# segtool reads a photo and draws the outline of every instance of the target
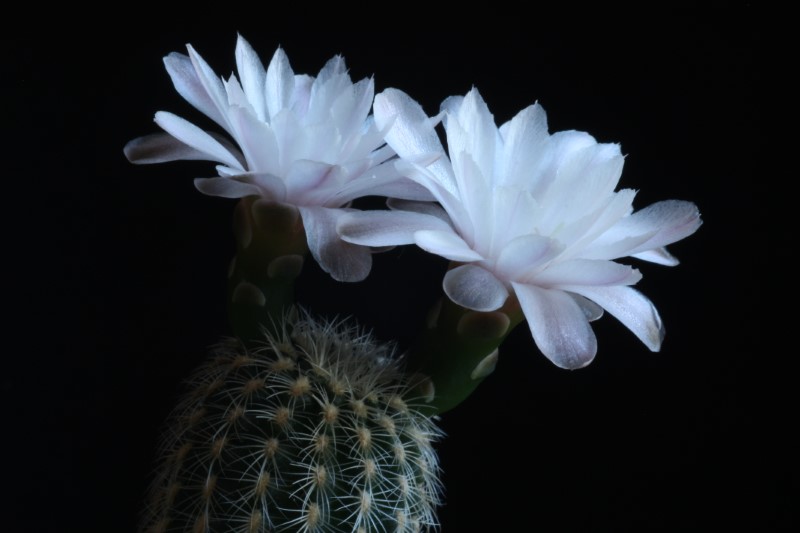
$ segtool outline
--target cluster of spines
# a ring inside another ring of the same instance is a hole
[[[378,344],[366,333],[342,323],[320,323],[304,317],[289,321],[280,334],[266,336],[263,347],[248,350],[233,340],[220,345],[212,358],[189,381],[189,391],[170,419],[162,447],[162,461],[152,489],[143,532],[148,533],[186,532],[199,533],[236,532],[251,533],[290,531],[302,532],[403,533],[437,529],[435,512],[442,498],[438,462],[433,445],[442,435],[432,418],[419,413],[415,407],[415,386],[399,369],[390,347]]]

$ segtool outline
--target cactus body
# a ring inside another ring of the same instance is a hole
[[[379,345],[358,329],[338,324],[316,322],[305,316],[288,321],[278,334],[267,334],[262,348],[244,348],[237,340],[220,344],[213,356],[189,381],[190,389],[173,414],[162,442],[160,466],[151,493],[142,531],[149,533],[186,532],[352,532],[356,533],[429,531],[437,528],[435,512],[441,498],[438,461],[432,445],[442,435],[433,418],[419,413],[414,406],[413,384],[400,372],[390,347]]]

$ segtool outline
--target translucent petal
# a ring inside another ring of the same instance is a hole
[[[655,307],[649,299],[639,292],[632,288],[624,286],[610,286],[606,287],[592,286],[572,286],[563,288],[581,295],[595,302],[615,317],[629,329],[652,351],[658,351],[664,336],[664,328],[660,317]]]
[[[261,121],[265,121],[268,119],[265,96],[266,72],[260,59],[249,43],[239,34],[237,41],[236,49],[235,53],[238,73],[244,93],[257,118]]]
[[[282,48],[278,48],[275,53],[268,67],[266,75],[265,95],[266,105],[268,111],[271,118],[285,108],[289,106],[294,91],[295,77],[289,63],[288,58]]]
[[[414,243],[414,232],[424,229],[429,229],[443,231],[450,229],[446,222],[435,216],[426,214],[403,211],[365,211],[348,213],[340,218],[337,227],[337,231],[344,240],[361,245],[372,246],[388,246],[410,244]]]
[[[567,369],[575,369],[584,367],[592,361],[597,351],[597,341],[583,308],[568,294],[560,290],[545,289],[530,285],[511,282],[526,318],[536,344],[540,351],[557,366]]]
[[[177,92],[190,104],[224,128],[228,128],[227,121],[203,85],[189,56],[175,52],[164,57],[163,62]]]
[[[305,228],[310,252],[317,261],[322,269],[330,274],[335,280],[352,282],[364,280],[369,273],[372,263],[371,253],[368,248],[342,241],[336,231],[337,221],[339,217],[345,214],[345,210],[320,207],[299,207]]]
[[[477,261],[483,259],[482,255],[470,248],[468,244],[457,234],[448,228],[449,231],[445,230],[425,230],[417,231],[414,236],[416,244],[425,250],[453,261],[461,261],[466,262]]]
[[[493,311],[499,309],[505,302],[509,294],[507,289],[503,283],[489,271],[479,266],[470,264],[459,266],[448,271],[445,276],[443,282],[444,291],[451,300],[462,307],[478,311]]]
[[[193,124],[169,112],[160,111],[155,114],[155,122],[168,133],[185,144],[208,155],[209,160],[216,161],[227,165],[236,168],[241,166],[236,157],[219,142],[209,134]]]
[[[376,124],[382,130],[389,122],[394,121],[386,136],[386,142],[402,157],[407,158],[422,154],[441,153],[442,157],[430,164],[427,168],[440,183],[452,193],[457,192],[451,166],[436,132],[433,123],[424,112],[419,104],[402,91],[395,89],[387,89],[376,96],[373,106]]]
[[[638,282],[642,277],[639,271],[629,266],[616,263],[612,261],[583,259],[571,259],[573,260],[555,262],[544,270],[536,274],[534,278],[536,285],[550,287],[559,287],[569,285],[592,285],[596,286],[617,285],[632,285]]]

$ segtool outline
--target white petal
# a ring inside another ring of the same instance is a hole
[[[175,52],[163,58],[163,62],[177,92],[189,103],[224,128],[228,127],[226,120],[202,83],[189,56]]]
[[[269,125],[261,121],[247,109],[240,107],[233,107],[230,111],[231,125],[235,132],[236,137],[248,163],[248,170],[254,172],[280,174],[279,152],[275,136]]]
[[[676,266],[679,264],[679,260],[674,256],[665,248],[661,247],[630,255],[634,258],[666,266]]]
[[[400,211],[409,211],[434,216],[449,224],[450,220],[448,215],[440,206],[433,202],[429,201],[413,201],[404,199],[390,198],[387,201],[387,205],[390,209]]]
[[[545,152],[549,145],[546,114],[541,106],[535,104],[522,110],[508,123],[501,130],[504,134],[504,146],[502,151],[498,156],[498,168],[496,174],[496,181],[498,185],[530,187],[531,171],[539,165],[545,156]]]
[[[490,272],[483,268],[476,265],[462,265],[448,271],[445,276],[443,282],[444,291],[451,300],[462,307],[478,311],[493,311],[501,307],[505,302],[509,294],[504,284]]]
[[[584,367],[592,361],[597,351],[597,341],[582,307],[568,294],[560,290],[543,289],[535,286],[511,282],[529,325],[535,342],[540,351],[557,366],[567,369],[575,369]]]
[[[637,253],[668,245],[687,237],[695,232],[702,224],[699,211],[696,205],[691,202],[676,200],[665,200],[653,204],[639,211],[635,212],[624,220],[629,224],[634,225],[638,228],[658,229],[658,233],[647,242],[630,253]]]
[[[483,259],[483,256],[471,249],[467,243],[450,228],[447,230],[423,230],[415,232],[414,239],[416,244],[427,251],[453,261],[458,261],[469,262]]]
[[[566,293],[573,298],[583,311],[586,317],[590,322],[595,321],[602,317],[604,313],[604,309],[599,305],[584,297],[574,293]]]
[[[160,163],[178,160],[205,160],[209,158],[207,154],[189,146],[170,135],[165,133],[157,133],[137,138],[127,143],[124,148],[124,153],[130,162],[140,164]]]
[[[346,213],[346,210],[317,207],[299,207],[305,228],[310,252],[317,261],[322,269],[327,272],[337,281],[360,281],[366,278],[371,268],[372,261],[370,249],[360,246],[341,240],[336,232],[337,219]]]
[[[649,299],[639,292],[632,288],[624,286],[599,287],[595,286],[573,286],[565,289],[582,295],[598,304],[615,317],[629,329],[652,351],[658,351],[664,336],[664,328],[660,317],[655,307]]]
[[[290,105],[291,100],[294,90],[295,78],[287,57],[283,49],[278,48],[275,53],[268,67],[266,75],[266,105],[269,112],[269,116],[273,117],[282,110]]]
[[[616,263],[612,261],[583,259],[574,259],[566,261],[554,263],[541,272],[535,275],[535,283],[540,286],[557,287],[568,285],[592,285],[596,286],[615,285],[631,285],[637,283],[642,277],[639,271],[629,266]]]
[[[198,178],[194,180],[195,187],[202,193],[207,195],[228,198],[240,198],[252,195],[260,195],[260,189],[254,184],[228,177],[219,177],[217,178]]]
[[[518,281],[558,255],[564,247],[557,241],[544,236],[531,234],[521,236],[512,240],[502,249],[498,255],[496,270],[506,279]]]
[[[492,115],[477,89],[473,88],[465,97],[456,109],[451,106],[446,114],[445,127],[447,134],[448,150],[454,165],[457,178],[459,174],[457,164],[462,153],[468,154],[486,180],[491,179],[494,174],[494,161],[496,144],[499,139],[498,132]],[[461,188],[463,194],[464,188],[462,183]]]
[[[434,199],[428,189],[416,182],[401,176],[397,171],[394,165],[387,163],[370,169],[359,176],[352,179],[344,186],[337,191],[335,196],[340,200],[342,204],[357,198],[365,196],[384,196],[390,198],[400,198],[408,200],[430,201]]]
[[[431,120],[424,112],[419,104],[405,93],[396,89],[387,89],[375,97],[373,108],[376,123],[379,129],[383,129],[391,123],[391,127],[386,136],[386,141],[403,159],[423,154],[441,153],[443,155],[426,168],[452,193],[456,193],[455,184],[451,166]]]
[[[446,222],[437,217],[425,214],[402,211],[366,211],[347,213],[340,218],[337,227],[337,231],[344,240],[357,244],[376,247],[411,244],[415,242],[414,233],[422,229],[433,229],[443,231],[450,229]]]
[[[625,255],[632,255],[668,245],[689,236],[697,230],[702,223],[697,206],[691,202],[675,200],[667,200],[655,203],[622,219],[598,239],[598,244],[622,240],[624,238],[648,235],[647,239],[634,245],[621,253]]]
[[[239,34],[237,42],[235,54],[236,57],[237,69],[243,90],[251,107],[260,121],[267,121],[267,113],[265,97],[265,92],[266,72],[260,59],[249,43]]]
[[[185,144],[190,146],[208,155],[209,160],[216,161],[227,165],[236,168],[241,166],[236,157],[219,142],[206,132],[186,120],[168,112],[161,111],[156,113],[155,118],[155,122],[167,132]]]
[[[187,45],[190,59],[193,65],[199,81],[215,107],[222,119],[219,123],[230,133],[232,133],[229,125],[227,121],[227,112],[228,108],[227,95],[220,77],[216,75],[212,69],[194,49],[191,45]]]
[[[341,176],[335,175],[341,172],[341,168],[337,166],[309,160],[299,160],[293,162],[287,174],[286,181],[288,196],[294,203],[315,204],[319,205],[333,192],[330,187],[326,186],[326,182],[340,180]]]

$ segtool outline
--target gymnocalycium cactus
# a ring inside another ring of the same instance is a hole
[[[341,57],[333,57],[315,77],[295,75],[280,48],[266,69],[248,43],[240,37],[236,49],[237,76],[221,79],[189,45],[189,55],[171,54],[163,60],[178,92],[228,134],[208,133],[172,113],[158,112],[154,120],[167,132],[134,139],[125,148],[126,157],[139,164],[198,158],[216,162],[218,176],[194,181],[204,194],[239,199],[233,218],[238,251],[229,271],[229,312],[234,338],[220,344],[209,363],[196,372],[165,433],[160,466],[144,526],[145,533],[192,532],[402,533],[437,529],[436,510],[443,496],[434,444],[442,436],[435,417],[459,405],[496,366],[499,346],[513,328],[526,321],[540,351],[559,367],[573,369],[590,364],[598,349],[591,323],[609,311],[654,351],[660,348],[664,332],[660,316],[649,299],[631,287],[642,277],[638,270],[615,260],[628,257],[674,267],[678,261],[664,247],[694,233],[702,222],[693,203],[670,199],[633,212],[634,190],[616,190],[624,161],[619,148],[576,130],[549,134],[544,109],[533,104],[499,128],[477,90],[444,100],[440,114],[429,118],[418,103],[396,88],[374,95],[373,79],[352,83]],[[336,280],[356,282],[369,275],[373,251],[412,243],[451,262],[443,281],[444,295],[429,313],[426,326],[402,358],[353,327],[316,320],[296,306],[293,288],[309,255]],[[389,210],[358,211],[353,203],[366,196],[386,196]],[[444,124],[447,150],[434,128]]]
[[[266,531],[369,531],[418,532],[436,525],[435,512],[441,493],[436,455],[431,445],[442,435],[432,419],[416,412],[415,384],[405,376],[390,347],[379,344],[352,325],[317,322],[305,314],[294,312],[293,317],[284,321],[280,333],[267,333],[262,347],[248,348],[234,338],[219,345],[210,361],[201,367],[188,382],[188,391],[169,421],[161,451],[161,466],[151,493],[144,531],[148,533],[175,531],[240,531],[251,533]]]

